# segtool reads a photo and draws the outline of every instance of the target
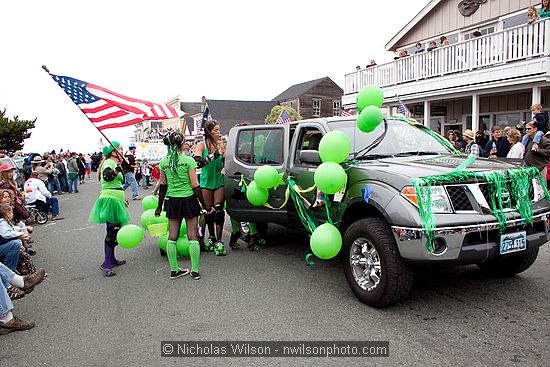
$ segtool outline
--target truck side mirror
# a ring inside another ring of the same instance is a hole
[[[317,150],[301,150],[299,154],[299,158],[301,162],[306,163],[313,164],[317,164],[317,165],[321,163],[321,161],[319,153]]]

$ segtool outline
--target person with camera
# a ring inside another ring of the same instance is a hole
[[[171,270],[170,279],[175,279],[189,274],[189,269],[180,269],[178,265],[176,243],[179,237],[182,219],[186,221],[187,233],[191,263],[191,276],[196,280],[200,279],[199,269],[200,247],[198,240],[198,217],[206,206],[196,174],[197,164],[194,159],[185,154],[185,139],[181,132],[175,131],[164,137],[163,141],[168,147],[168,154],[160,161],[159,198],[158,206],[155,212],[155,216],[159,216],[164,206],[169,223],[169,235],[166,250]]]
[[[217,256],[227,254],[222,239],[223,226],[225,218],[224,203],[225,199],[224,188],[224,169],[225,145],[221,139],[220,126],[218,122],[211,120],[206,123],[204,129],[205,137],[204,141],[198,143],[195,149],[195,159],[199,168],[202,168],[200,179],[200,184],[206,207],[208,214],[205,215],[205,220],[209,230],[210,236],[209,241],[205,246],[206,250],[211,251],[213,250]]]

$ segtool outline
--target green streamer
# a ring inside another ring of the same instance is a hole
[[[465,168],[469,166],[475,162],[477,157],[475,155],[471,154],[470,154],[466,160],[465,160],[458,166],[452,171],[455,172],[460,172],[464,170]]]
[[[503,233],[507,227],[507,218],[503,211],[504,207],[503,196],[505,192],[509,193],[512,205],[518,212],[528,225],[533,223],[533,217],[529,189],[532,185],[532,180],[537,177],[543,188],[545,198],[550,201],[550,195],[541,174],[536,167],[511,169],[506,171],[474,172],[463,171],[467,164],[459,170],[458,168],[447,174],[420,177],[412,180],[418,200],[419,215],[425,232],[427,251],[434,252],[434,240],[435,218],[431,206],[431,187],[435,185],[451,184],[475,181],[481,183],[486,183],[488,188],[488,202],[491,211],[499,223],[499,233]]]

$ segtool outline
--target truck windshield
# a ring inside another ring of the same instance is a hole
[[[453,153],[453,148],[442,141],[442,138],[438,138],[426,128],[420,125],[412,125],[404,121],[393,119],[386,119],[372,133],[364,133],[357,129],[355,125],[355,121],[350,121],[343,124],[328,125],[348,134],[352,142],[352,149],[351,158],[364,159],[375,159],[396,156],[437,154],[446,154]]]

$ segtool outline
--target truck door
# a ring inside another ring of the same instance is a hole
[[[279,210],[270,209],[264,206],[255,206],[249,203],[239,185],[243,176],[247,184],[253,179],[256,169],[263,165],[270,165],[276,168],[278,172],[285,172],[288,157],[289,135],[290,129],[288,125],[255,125],[232,128],[229,133],[225,163],[225,195],[227,203],[227,209],[230,216],[237,221],[245,221],[265,223],[277,223],[286,225],[288,219],[286,206]],[[286,185],[281,185],[276,189],[269,190],[270,195],[267,202],[276,209],[284,203],[285,197]]]
[[[318,150],[322,136],[327,132],[322,124],[316,123],[300,123],[294,135],[295,136],[290,150],[289,173],[296,183],[302,189],[307,189],[314,185],[314,173],[318,165],[312,163],[302,162],[300,159],[300,151],[305,150]],[[326,214],[325,207],[315,205],[317,197],[317,190],[315,189],[307,193],[301,194],[308,203],[304,203],[308,212],[317,224],[326,222]],[[288,205],[289,209],[288,214],[292,227],[299,228],[303,228],[299,217],[293,205]]]

